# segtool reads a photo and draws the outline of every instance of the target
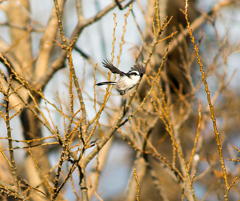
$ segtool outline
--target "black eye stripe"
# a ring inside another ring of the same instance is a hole
[[[135,76],[139,75],[139,73],[134,71],[127,73],[130,75],[135,75]]]

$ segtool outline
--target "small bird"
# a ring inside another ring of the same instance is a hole
[[[115,85],[118,92],[122,95],[126,94],[130,89],[132,89],[138,84],[145,72],[145,68],[140,64],[135,64],[127,73],[123,72],[116,67],[110,62],[108,60],[104,60],[102,63],[105,68],[109,69],[112,73],[120,75],[120,77],[117,82],[110,81],[102,82],[96,84],[97,86],[108,85]]]

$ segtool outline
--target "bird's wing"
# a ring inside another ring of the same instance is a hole
[[[136,71],[138,71],[142,76],[145,72],[145,69],[143,65],[141,64],[135,64],[132,68],[131,66],[131,70]]]
[[[107,60],[104,60],[102,63],[104,67],[109,69],[111,72],[115,74],[119,74],[121,76],[127,75],[112,64],[112,63]]]

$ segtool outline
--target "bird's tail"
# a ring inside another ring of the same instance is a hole
[[[108,85],[115,85],[117,83],[115,82],[108,81],[106,82],[101,82],[96,84],[97,86]]]

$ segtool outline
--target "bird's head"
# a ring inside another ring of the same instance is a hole
[[[140,71],[132,70],[127,73],[128,75],[128,76],[132,77],[130,76],[141,76],[139,72]]]
[[[142,77],[145,73],[145,67],[144,69],[143,65],[139,64],[135,64],[131,69],[130,73],[134,75],[134,73],[137,77],[138,76]]]

